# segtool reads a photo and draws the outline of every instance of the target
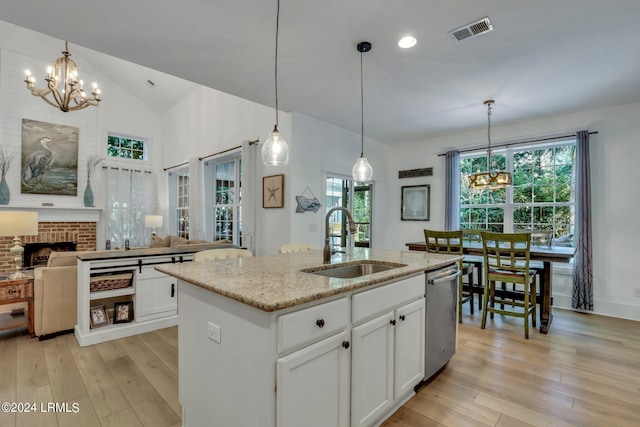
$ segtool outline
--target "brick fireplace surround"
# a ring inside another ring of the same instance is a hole
[[[75,241],[77,244],[77,251],[96,250],[96,222],[38,222],[38,236],[20,236],[22,243],[50,243]],[[13,236],[11,237],[0,237],[0,272],[8,272],[14,269],[13,256],[9,251],[13,244]]]

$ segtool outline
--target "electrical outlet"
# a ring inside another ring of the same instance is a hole
[[[208,322],[208,335],[209,339],[220,344],[221,342],[221,327],[211,322]]]
[[[640,287],[634,287],[634,297],[640,297]]]

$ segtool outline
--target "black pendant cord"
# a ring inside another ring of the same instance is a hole
[[[364,52],[360,51],[360,60],[361,88],[361,153],[360,157],[364,157],[363,153],[364,141],[364,108],[363,81],[363,53]]]
[[[278,124],[278,51],[279,29],[279,24],[280,4],[280,0],[277,0],[276,26],[276,32],[275,55],[275,70],[274,74],[275,78],[275,101],[276,117],[275,130],[277,130]]]
[[[488,139],[488,149],[487,168],[487,172],[491,173],[491,119],[492,105],[493,101],[488,101],[484,103],[486,103],[488,107],[487,111],[488,121],[488,129],[487,133]]]

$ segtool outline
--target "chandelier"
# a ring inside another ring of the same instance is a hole
[[[359,182],[367,182],[371,181],[373,174],[373,170],[366,157],[364,157],[364,103],[362,62],[363,64],[363,53],[370,51],[372,46],[370,42],[364,41],[357,44],[357,49],[360,54],[360,64],[361,114],[361,153],[352,169],[352,176],[354,181]]]
[[[478,172],[469,176],[469,187],[474,190],[479,190],[487,188],[490,190],[503,188],[512,184],[512,175],[507,171],[501,171],[491,172],[491,124],[492,104],[496,101],[492,100],[488,100],[483,103],[487,105],[488,127],[488,131],[487,168],[487,172]]]
[[[25,82],[32,95],[39,96],[49,104],[65,112],[80,110],[90,106],[98,106],[100,101],[101,91],[98,87],[97,83],[93,83],[91,93],[94,97],[88,98],[84,89],[84,82],[78,79],[78,69],[74,61],[70,59],[71,55],[68,50],[68,43],[65,41],[65,50],[62,52],[63,56],[57,59],[52,67],[48,67],[45,79],[47,86],[41,89],[35,88],[35,79],[27,69],[25,73],[26,75]]]

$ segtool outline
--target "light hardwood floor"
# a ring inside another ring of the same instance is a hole
[[[640,323],[555,309],[555,316],[549,336],[534,332],[529,340],[524,340],[521,319],[496,317],[484,330],[479,329],[480,314],[470,316],[465,303],[465,315],[459,329],[459,346],[456,354],[444,371],[384,423],[385,427],[412,426],[629,426],[640,425]],[[134,426],[171,427],[180,425],[180,406],[178,399],[177,355],[177,327],[158,331],[85,348],[79,348],[72,334],[41,342],[13,332],[0,334],[0,402],[36,402],[39,412],[17,414],[0,412],[0,426],[83,426]],[[79,413],[40,412],[40,402],[78,403]]]

